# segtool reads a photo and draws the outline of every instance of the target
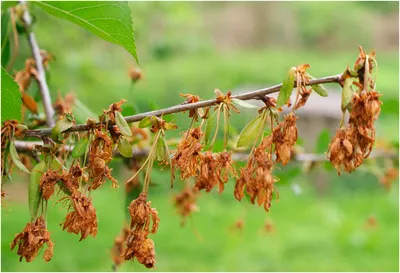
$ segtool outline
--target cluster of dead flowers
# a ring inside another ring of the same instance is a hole
[[[107,179],[111,180],[113,188],[117,187],[117,180],[112,177],[111,170],[108,165],[113,157],[115,144],[120,146],[121,140],[126,140],[125,137],[130,135],[130,127],[122,121],[121,106],[124,100],[111,105],[99,119],[107,123],[105,127],[101,124],[96,124],[93,120],[88,120],[89,130],[86,135],[81,135],[71,154],[74,159],[68,168],[58,159],[61,155],[57,143],[64,144],[74,134],[63,132],[74,124],[72,114],[68,113],[61,115],[52,132],[52,142],[49,138],[47,145],[35,147],[35,151],[43,155],[43,160],[32,169],[29,196],[29,203],[31,215],[31,220],[22,232],[17,234],[11,246],[13,249],[18,243],[19,247],[18,253],[21,257],[25,257],[28,262],[33,260],[45,242],[49,246],[49,250],[45,252],[45,260],[50,261],[53,251],[53,245],[50,240],[50,234],[46,228],[47,202],[54,196],[63,195],[58,201],[67,207],[67,214],[60,226],[69,233],[80,234],[80,241],[86,238],[90,235],[94,237],[97,235],[98,227],[97,215],[90,196],[91,192],[97,189],[106,183]],[[132,149],[128,141],[124,141],[123,150]],[[108,122],[113,122],[114,126],[108,126]]]
[[[343,75],[343,90],[342,103],[343,119],[346,109],[350,114],[347,126],[342,125],[337,131],[329,146],[328,154],[328,158],[336,169],[339,175],[341,171],[351,172],[362,164],[363,160],[369,156],[373,147],[375,140],[375,130],[374,123],[377,119],[380,113],[382,103],[379,98],[382,95],[375,91],[375,78],[372,76],[376,68],[375,53],[367,54],[360,46],[360,53],[354,65],[354,70],[347,68]],[[357,89],[353,92],[353,85]]]

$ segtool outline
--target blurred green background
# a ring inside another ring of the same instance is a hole
[[[281,82],[290,67],[303,63],[311,64],[310,73],[317,77],[341,73],[348,64],[352,65],[358,54],[357,46],[362,45],[367,51],[376,49],[379,66],[377,88],[383,95],[382,113],[376,125],[378,142],[398,147],[399,115],[399,29],[398,2],[131,2],[138,53],[144,78],[131,89],[128,69],[135,64],[133,58],[121,48],[106,42],[75,25],[50,16],[32,7],[32,11],[36,18],[35,31],[40,47],[54,54],[57,60],[52,62],[48,77],[53,99],[58,95],[72,92],[94,113],[99,114],[112,103],[123,98],[133,101],[141,112],[174,105],[183,101],[179,93],[195,93],[204,99],[212,98],[214,88],[235,93],[269,86]],[[396,181],[388,191],[374,174],[384,171],[383,167],[387,160],[370,161],[353,173],[340,175],[323,164],[306,174],[301,164],[293,163],[277,171],[280,202],[274,202],[269,213],[243,200],[238,203],[233,196],[234,181],[230,181],[222,196],[215,192],[208,194],[202,193],[198,201],[200,211],[194,214],[185,227],[180,227],[180,217],[173,206],[173,196],[183,188],[183,181],[177,181],[174,189],[169,189],[169,173],[155,168],[152,179],[156,186],[151,188],[150,198],[161,219],[159,230],[153,237],[156,248],[156,271],[399,271],[399,189]],[[9,245],[14,235],[22,230],[29,219],[26,189],[28,178],[15,169],[13,182],[6,185],[7,196],[6,206],[2,208],[2,226],[1,271],[112,271],[110,252],[114,239],[119,233],[124,217],[124,182],[131,174],[118,158],[112,161],[113,173],[121,185],[116,191],[107,184],[92,194],[99,221],[98,236],[79,242],[77,236],[61,231],[59,225],[66,213],[58,205],[49,207],[49,229],[56,245],[53,259],[47,264],[39,257],[32,263],[20,262],[15,250],[11,253]],[[309,111],[299,116],[303,123],[299,128],[300,141],[308,152],[324,152],[339,122],[336,112],[329,116],[311,103]],[[232,123],[238,133],[255,114],[254,110],[243,109],[241,115],[233,115]],[[21,70],[30,52],[25,37],[20,36],[20,52],[14,70]],[[340,100],[335,100],[340,91],[335,85],[328,85],[330,97],[323,99],[340,113]],[[118,270],[127,271],[146,271],[144,267],[136,262],[127,262]],[[175,114],[174,118],[182,131],[188,127],[187,114]],[[79,122],[85,122],[86,114],[79,110],[75,114]],[[235,222],[243,220],[244,226],[242,231],[235,229]],[[264,227],[266,220],[274,227],[269,233]],[[179,132],[172,132],[166,137],[177,137]],[[29,92],[38,93],[34,84]],[[317,132],[308,138],[310,131]]]

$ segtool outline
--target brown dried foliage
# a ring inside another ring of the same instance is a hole
[[[218,183],[219,187],[219,193],[223,193],[225,182],[226,184],[229,178],[229,173],[232,173],[235,178],[236,176],[236,172],[234,168],[230,153],[226,152],[222,152],[214,156],[209,150],[203,154],[200,154],[200,160],[199,173],[197,177],[196,182],[194,187],[198,190],[204,189],[209,193]]]
[[[244,190],[249,194],[251,203],[254,204],[256,200],[259,206],[263,203],[264,209],[268,212],[270,208],[274,190],[278,199],[279,197],[279,193],[277,189],[274,185],[277,181],[272,174],[273,164],[271,153],[265,150],[271,146],[271,136],[266,136],[261,143],[254,151],[248,161],[247,165],[240,170],[240,176],[236,181],[234,193],[235,198],[240,201],[244,196]]]
[[[107,164],[108,164],[112,158],[113,143],[111,139],[107,134],[99,130],[95,130],[95,137],[92,143],[90,148],[90,152],[88,168],[89,172],[90,182],[89,190],[95,190],[106,182],[107,178],[112,181],[112,187],[117,187],[117,180],[111,176],[111,170]]]
[[[275,145],[276,162],[282,162],[282,165],[286,165],[289,161],[291,157],[291,151],[297,140],[298,136],[298,132],[296,124],[296,118],[293,113],[291,113],[285,116],[285,120],[279,124],[277,128],[274,129],[273,134],[273,140],[272,140]]]
[[[179,214],[182,216],[182,220],[181,225],[183,226],[185,223],[187,217],[191,215],[192,212],[197,211],[198,211],[198,207],[196,203],[197,198],[198,194],[198,190],[194,188],[187,186],[181,192],[174,197],[174,203],[177,209]]]
[[[200,154],[203,147],[200,142],[203,134],[201,130],[201,126],[196,128],[192,129],[188,132],[186,132],[180,142],[178,143],[177,150],[172,159],[172,172],[174,172],[176,168],[179,168],[181,172],[181,179],[183,180],[196,175],[197,170],[199,166],[200,160]]]
[[[146,237],[151,233],[155,234],[158,228],[159,220],[157,211],[151,207],[151,202],[147,202],[147,194],[142,192],[137,199],[132,201],[129,207],[129,212],[131,217],[130,232],[126,239],[126,248],[124,254],[125,260],[133,260],[135,258],[142,264],[149,268],[153,268],[155,264],[155,250],[153,241]],[[151,230],[150,227],[151,221],[152,223]]]
[[[66,228],[68,232],[76,234],[81,234],[80,241],[86,238],[90,235],[94,237],[97,235],[97,228],[98,230],[96,211],[92,203],[91,199],[87,197],[78,191],[76,189],[71,196],[65,197],[70,200],[70,204],[73,208],[73,211],[69,212],[66,216],[64,220],[60,225],[62,225],[64,231]]]
[[[24,257],[27,262],[33,261],[42,247],[47,243],[47,248],[44,253],[43,257],[46,262],[50,261],[52,257],[53,253],[53,248],[54,246],[50,238],[50,232],[46,229],[46,225],[45,221],[41,216],[33,223],[27,223],[27,224],[22,232],[16,235],[10,246],[12,251],[18,244],[18,249],[17,253],[20,257],[20,262]]]

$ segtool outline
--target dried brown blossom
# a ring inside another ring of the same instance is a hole
[[[33,261],[42,247],[47,243],[47,248],[44,253],[43,257],[46,262],[50,261],[52,257],[53,253],[53,244],[50,238],[50,232],[46,229],[46,225],[45,221],[41,216],[33,223],[27,223],[27,224],[22,232],[16,235],[10,246],[12,251],[18,244],[18,249],[17,254],[20,255],[20,262],[24,257],[27,262]]]
[[[140,231],[131,232],[128,236],[126,240],[126,244],[127,246],[125,250],[124,255],[125,260],[132,260],[136,259],[147,268],[153,268],[156,262],[155,257],[155,252],[154,243],[151,239],[147,238],[146,232],[142,230],[138,230]]]
[[[111,253],[112,259],[114,263],[113,267],[115,272],[118,266],[119,267],[122,263],[125,260],[123,255],[125,251],[125,242],[129,234],[130,230],[127,224],[124,224],[124,226],[121,231],[119,235],[115,238],[113,248],[112,246]]]
[[[236,172],[232,164],[231,154],[227,152],[223,152],[215,155],[208,151],[203,154],[200,154],[200,162],[199,173],[197,177],[196,182],[194,187],[198,190],[204,189],[209,193],[218,183],[219,187],[219,193],[222,193],[224,189],[224,184],[228,182],[230,172],[236,177]]]
[[[351,172],[356,168],[362,164],[364,158],[367,158],[372,150],[375,140],[375,132],[374,123],[380,113],[381,107],[380,94],[374,91],[367,92],[363,91],[359,94],[354,94],[352,101],[352,106],[350,114],[349,123],[346,128],[339,129],[329,145],[328,154],[328,158],[336,169],[340,175],[342,168],[347,172]]]
[[[291,152],[292,148],[296,142],[298,136],[298,132],[296,124],[296,118],[293,113],[291,113],[285,116],[285,121],[281,122],[278,127],[274,129],[273,134],[273,140],[272,140],[275,145],[275,153],[277,157],[276,162],[282,162],[282,165],[286,165],[289,161],[291,157]]]
[[[129,70],[129,77],[134,83],[138,81],[143,78],[143,74],[141,70],[138,68],[132,66]]]
[[[131,230],[144,230],[147,234],[151,233],[155,233],[157,231],[158,227],[159,220],[157,211],[151,207],[151,201],[147,202],[147,194],[142,192],[137,199],[133,200],[130,205],[129,210],[131,218]],[[150,225],[151,219],[153,224],[150,231]]]
[[[183,97],[187,98],[186,99],[184,103],[194,103],[199,102],[200,99],[199,96],[194,95],[190,94],[182,94],[181,92],[180,96]],[[198,120],[197,109],[193,109],[189,110],[189,116],[190,118],[194,118],[196,121]]]
[[[114,123],[116,122],[115,117],[115,111],[122,112],[122,104],[123,104],[127,101],[124,99],[122,99],[118,102],[114,103],[110,105],[108,109],[104,110],[103,109],[104,115],[108,115],[109,119]]]
[[[177,151],[174,155],[172,159],[172,172],[174,172],[175,168],[179,168],[181,172],[181,179],[183,180],[196,175],[197,170],[199,166],[200,160],[200,153],[203,147],[200,142],[200,140],[203,134],[200,127],[197,127],[185,133],[180,141],[177,146]]]
[[[53,105],[55,112],[59,115],[63,115],[67,113],[71,113],[72,112],[72,108],[74,104],[75,100],[75,95],[73,94],[66,94],[64,98],[63,99],[61,95],[60,92],[56,101]]]
[[[234,195],[236,199],[240,201],[244,196],[244,189],[249,194],[251,203],[254,204],[257,198],[258,205],[264,204],[264,210],[269,211],[274,190],[278,199],[279,195],[276,187],[273,185],[278,181],[272,176],[273,163],[271,154],[265,150],[270,147],[271,137],[269,136],[264,138],[260,146],[255,149],[250,158],[245,168],[241,168],[241,175],[236,181]]]
[[[182,217],[183,218],[181,223],[182,227],[185,223],[186,218],[194,211],[198,211],[198,207],[196,203],[197,198],[198,194],[198,190],[194,188],[187,186],[181,192],[174,197],[174,203],[178,211],[178,212]]]
[[[149,268],[155,267],[155,250],[153,241],[146,237],[151,233],[157,232],[159,220],[157,211],[151,207],[151,202],[147,202],[147,194],[142,192],[137,199],[133,200],[129,206],[129,210],[131,218],[130,231],[126,241],[126,248],[124,254],[125,260],[130,260],[135,258],[142,264]],[[152,220],[152,226],[150,231],[150,224]]]
[[[384,185],[386,189],[390,189],[393,182],[396,181],[399,175],[399,170],[400,169],[396,168],[391,167],[393,168],[388,168],[385,173],[383,177],[380,179],[380,183]]]
[[[61,175],[59,171],[52,170],[50,169],[44,173],[40,179],[40,187],[42,194],[42,196],[47,202],[54,193],[54,188],[56,183],[62,178],[62,173]]]
[[[89,163],[88,165],[89,175],[91,182],[89,190],[94,190],[96,189],[105,183],[107,178],[111,180],[113,188],[117,187],[117,180],[111,176],[111,170],[107,165],[112,158],[112,154],[113,144],[111,138],[105,133],[99,130],[95,130],[95,137],[91,145],[90,150]]]
[[[97,227],[98,229],[96,211],[92,203],[91,199],[80,193],[79,191],[75,190],[71,196],[65,197],[69,199],[74,211],[69,212],[61,224],[59,224],[63,226],[63,230],[67,229],[67,233],[68,232],[76,234],[81,234],[80,241],[86,238],[91,234],[94,238],[97,234]]]

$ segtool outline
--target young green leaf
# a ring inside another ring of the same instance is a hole
[[[18,85],[2,66],[1,71],[1,122],[4,122],[6,120],[16,120],[21,121],[22,102],[21,95]]]
[[[293,68],[290,68],[287,74],[285,79],[282,84],[277,100],[276,107],[279,108],[286,104],[289,99],[293,89],[294,85],[296,68],[295,67],[291,67]]]
[[[231,99],[232,102],[236,104],[245,108],[258,108],[258,106],[251,104],[243,100],[235,99]]]
[[[39,205],[42,193],[39,187],[40,185],[40,179],[43,174],[46,170],[46,163],[45,161],[41,161],[41,162],[35,165],[32,170],[30,177],[28,196],[29,209],[31,217],[31,219],[35,219],[37,215]]]
[[[133,153],[132,147],[129,142],[125,137],[121,137],[118,142],[117,149],[121,155],[125,157],[130,158],[132,157]]]
[[[157,161],[163,161],[167,156],[166,149],[165,145],[166,147],[165,139],[162,137],[161,136],[158,140],[156,148]]]
[[[131,10],[127,2],[115,2],[111,1],[105,2],[79,1],[34,1],[33,3],[40,7],[51,15],[70,21],[88,30],[94,34],[107,41],[121,46],[127,50],[136,60],[139,63],[136,50]]]
[[[83,137],[85,138],[81,138],[78,142],[74,147],[74,148],[71,153],[71,156],[74,158],[78,158],[82,156],[86,153],[88,146],[89,142],[89,138],[87,137]]]
[[[14,163],[20,170],[25,172],[29,174],[30,172],[20,160],[20,159],[17,152],[15,145],[13,141],[11,141],[10,144],[10,153],[12,160]]]
[[[259,115],[254,119],[247,124],[241,132],[238,139],[237,144],[237,148],[248,146],[250,144],[255,140],[258,134],[258,133],[263,125],[263,115]]]
[[[130,127],[129,125],[124,118],[120,112],[116,111],[115,112],[116,120],[116,124],[118,127],[121,133],[125,136],[132,136],[132,132]]]
[[[319,95],[323,97],[328,97],[328,93],[326,89],[325,89],[323,85],[319,84],[314,84],[316,85],[311,85],[312,89]],[[308,73],[307,72],[307,76],[312,80],[316,79],[311,75]]]
[[[140,121],[138,126],[140,127],[138,128],[144,128],[148,127],[152,125],[152,122],[151,117],[146,117]]]
[[[57,143],[61,143],[62,140],[61,133],[67,130],[73,126],[75,124],[66,117],[64,117],[64,118],[56,122],[56,123],[52,130],[51,134],[51,138]]]
[[[345,112],[345,110],[350,110],[352,97],[353,97],[353,93],[354,93],[351,86],[353,84],[354,78],[347,78],[343,86],[342,93],[342,97],[341,106],[342,112]]]
[[[178,128],[179,127],[175,124],[171,122],[167,122],[166,124],[165,122],[165,130],[174,130]]]
[[[205,137],[205,143],[207,146],[209,138],[212,131],[215,125],[217,117],[217,112],[219,111],[214,111],[214,113],[208,118],[206,126]]]

